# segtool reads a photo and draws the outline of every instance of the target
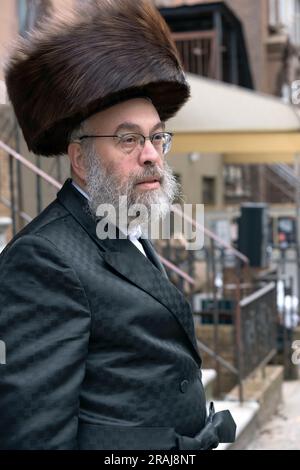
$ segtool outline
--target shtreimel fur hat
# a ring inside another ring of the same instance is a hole
[[[5,76],[8,93],[29,149],[38,154],[50,156],[66,153],[70,132],[83,120],[94,113],[125,99],[142,95],[149,96],[163,121],[173,116],[185,102],[189,96],[189,88],[184,75],[176,48],[167,25],[150,0],[95,0],[61,15],[57,13],[48,18],[25,38],[19,39],[6,67]]]

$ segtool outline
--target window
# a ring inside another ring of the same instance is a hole
[[[214,205],[215,203],[215,186],[216,186],[214,177],[203,177],[202,182],[202,198],[203,204]]]
[[[269,25],[272,29],[272,30],[276,31],[278,27],[279,23],[279,7],[278,0],[269,0]]]
[[[292,43],[298,45],[300,44],[300,26],[299,22],[300,18],[300,0],[269,0],[269,25],[271,33],[277,33],[282,31],[288,33],[290,37]]]
[[[294,38],[294,42],[296,45],[300,45],[300,4],[300,0],[296,0],[295,8],[294,25],[294,29],[293,34]]]

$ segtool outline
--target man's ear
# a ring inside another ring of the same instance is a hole
[[[68,149],[68,157],[69,157],[72,170],[73,174],[78,178],[78,182],[84,185],[85,185],[86,181],[86,166],[85,157],[82,151],[81,145],[79,143],[73,142],[69,144]]]

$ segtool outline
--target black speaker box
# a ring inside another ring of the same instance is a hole
[[[267,205],[262,203],[246,203],[241,206],[241,216],[239,219],[238,231],[239,235],[238,238],[238,249],[249,258],[250,266],[255,267],[260,267],[262,268],[267,267],[267,254],[268,232],[268,222]]]

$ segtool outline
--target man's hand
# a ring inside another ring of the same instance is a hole
[[[185,436],[180,436],[179,441],[179,448],[182,450],[210,450],[216,448],[221,443],[230,443],[235,441],[236,431],[236,424],[229,410],[225,410],[215,413],[213,402],[211,402],[210,405],[209,414],[204,427],[194,438],[192,438]]]

